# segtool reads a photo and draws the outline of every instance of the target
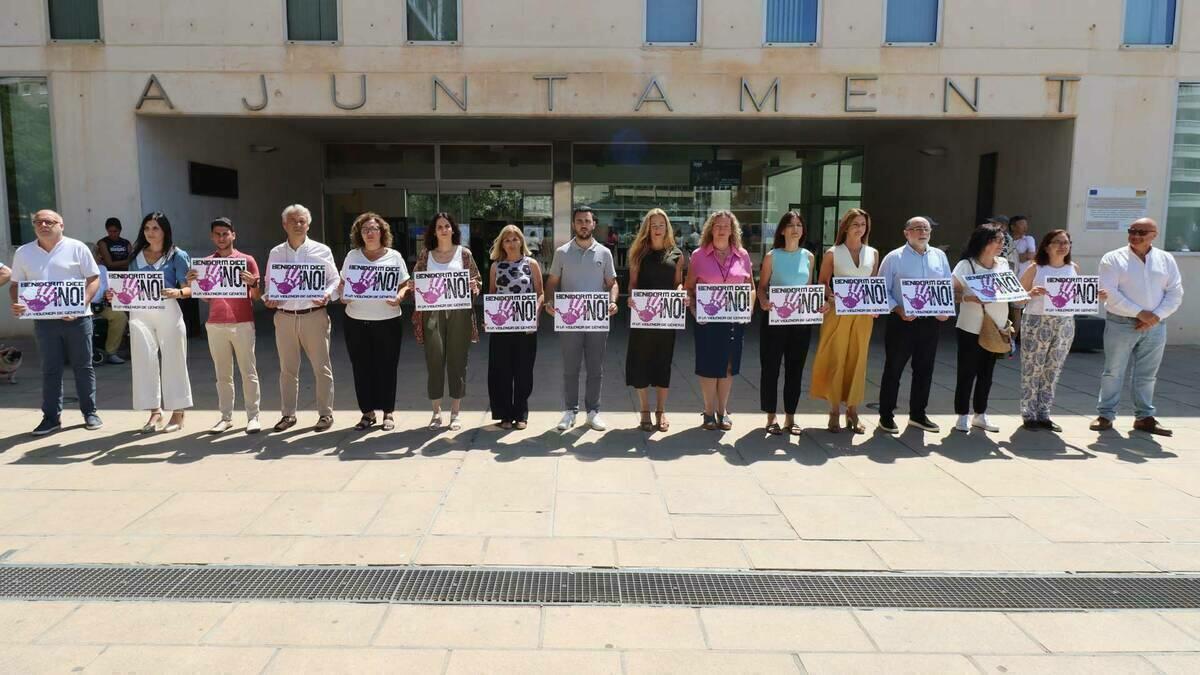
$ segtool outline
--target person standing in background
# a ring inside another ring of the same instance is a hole
[[[97,241],[96,247],[99,263],[105,266],[109,271],[127,271],[132,253],[132,244],[127,240],[121,237],[122,227],[121,221],[115,217],[109,217],[104,224],[107,236]]]

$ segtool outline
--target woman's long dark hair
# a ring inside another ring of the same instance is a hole
[[[1044,236],[1039,245],[1035,255],[1035,263],[1040,266],[1045,266],[1050,264],[1049,248],[1056,237],[1061,234],[1067,237],[1068,241],[1072,241],[1068,231],[1061,229],[1056,229],[1049,232]],[[1072,262],[1069,250],[1064,259],[1064,264],[1071,264]]]
[[[803,216],[797,211],[792,210],[785,213],[781,218],[777,226],[774,237],[772,248],[777,249],[783,249],[786,245],[786,238],[783,231],[790,223],[793,218],[797,221],[801,231],[799,246],[801,248],[805,248],[806,226]]]
[[[1001,233],[1001,229],[997,225],[990,223],[980,225],[973,231],[969,240],[959,260],[977,260],[982,252],[987,246],[997,235]]]
[[[155,221],[163,231],[163,247],[164,257],[169,257],[174,251],[172,230],[170,222],[165,213],[157,211],[146,215],[143,219],[131,254],[131,258],[136,258],[143,249],[148,248],[149,245],[144,233],[146,224],[151,221]]]
[[[451,215],[446,212],[438,212],[431,218],[424,234],[423,244],[426,250],[431,252],[436,249],[438,244],[436,230],[436,226],[439,219],[446,219],[452,228],[452,243],[457,246],[461,244],[461,231]]]

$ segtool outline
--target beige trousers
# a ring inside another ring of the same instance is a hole
[[[317,409],[320,416],[333,416],[334,386],[330,355],[331,321],[326,310],[321,308],[306,314],[290,314],[277,310],[274,315],[277,349],[280,362],[280,374],[279,378],[282,416],[292,416],[296,414],[299,389],[299,374],[301,351],[306,355],[314,373]]]
[[[260,392],[255,353],[255,328],[252,322],[237,323],[206,323],[209,349],[215,367],[217,391],[222,419],[231,420],[235,401],[234,364],[235,357],[240,370],[247,420],[258,417],[260,410]]]
[[[114,310],[111,306],[105,305],[103,309],[100,313],[100,317],[104,318],[108,322],[104,350],[108,354],[115,354],[119,348],[124,336],[125,330],[128,323],[128,313]]]

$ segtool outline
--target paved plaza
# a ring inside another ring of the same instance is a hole
[[[990,413],[1001,433],[881,435],[866,409],[867,435],[828,434],[822,403],[803,401],[803,437],[767,437],[758,408],[757,340],[752,330],[733,396],[734,430],[726,433],[700,431],[690,334],[678,342],[669,434],[637,431],[634,398],[623,382],[625,336],[610,339],[603,401],[610,430],[558,432],[561,363],[553,334],[542,333],[529,429],[504,432],[488,426],[485,343],[474,346],[462,431],[429,431],[423,359],[410,334],[405,336],[396,432],[356,433],[349,363],[335,327],[336,425],[326,433],[313,433],[311,379],[305,375],[300,426],[286,433],[204,435],[216,416],[212,369],[203,340],[192,340],[189,365],[197,403],[182,434],[140,435],[144,413],[130,411],[130,366],[98,368],[104,431],[88,433],[69,402],[64,432],[37,440],[28,435],[38,418],[37,356],[31,342],[17,385],[0,384],[0,563],[13,564],[427,565],[715,570],[793,570],[910,573],[1183,573],[1200,571],[1200,401],[1193,392],[1200,375],[1197,347],[1170,347],[1158,382],[1159,419],[1177,431],[1172,439],[1131,432],[1128,414],[1104,435],[1088,431],[1102,362],[1100,354],[1072,354],[1060,385],[1055,418],[1064,428],[1062,435],[1019,429],[1017,360],[999,362]],[[1200,613],[1184,611],[1014,613],[702,607],[562,606],[480,607],[370,604],[9,602],[0,611],[0,671],[295,672],[304,670],[450,672],[1131,672],[1198,672],[1200,661]],[[947,431],[951,425],[954,345],[943,340],[929,412]],[[259,359],[267,426],[278,418],[277,363],[270,333],[260,332]],[[874,400],[883,353],[874,345],[867,401]]]

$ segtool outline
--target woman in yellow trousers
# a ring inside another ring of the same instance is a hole
[[[814,364],[810,397],[827,401],[830,407],[828,429],[835,434],[841,430],[840,418],[842,404],[846,409],[846,429],[854,433],[864,433],[865,429],[859,420],[857,408],[864,398],[869,343],[875,315],[839,315],[833,310],[825,314]],[[823,254],[818,282],[825,285],[827,300],[832,303],[832,277],[867,277],[876,275],[880,261],[877,250],[869,246],[870,215],[861,209],[851,207],[840,220],[834,246]]]

